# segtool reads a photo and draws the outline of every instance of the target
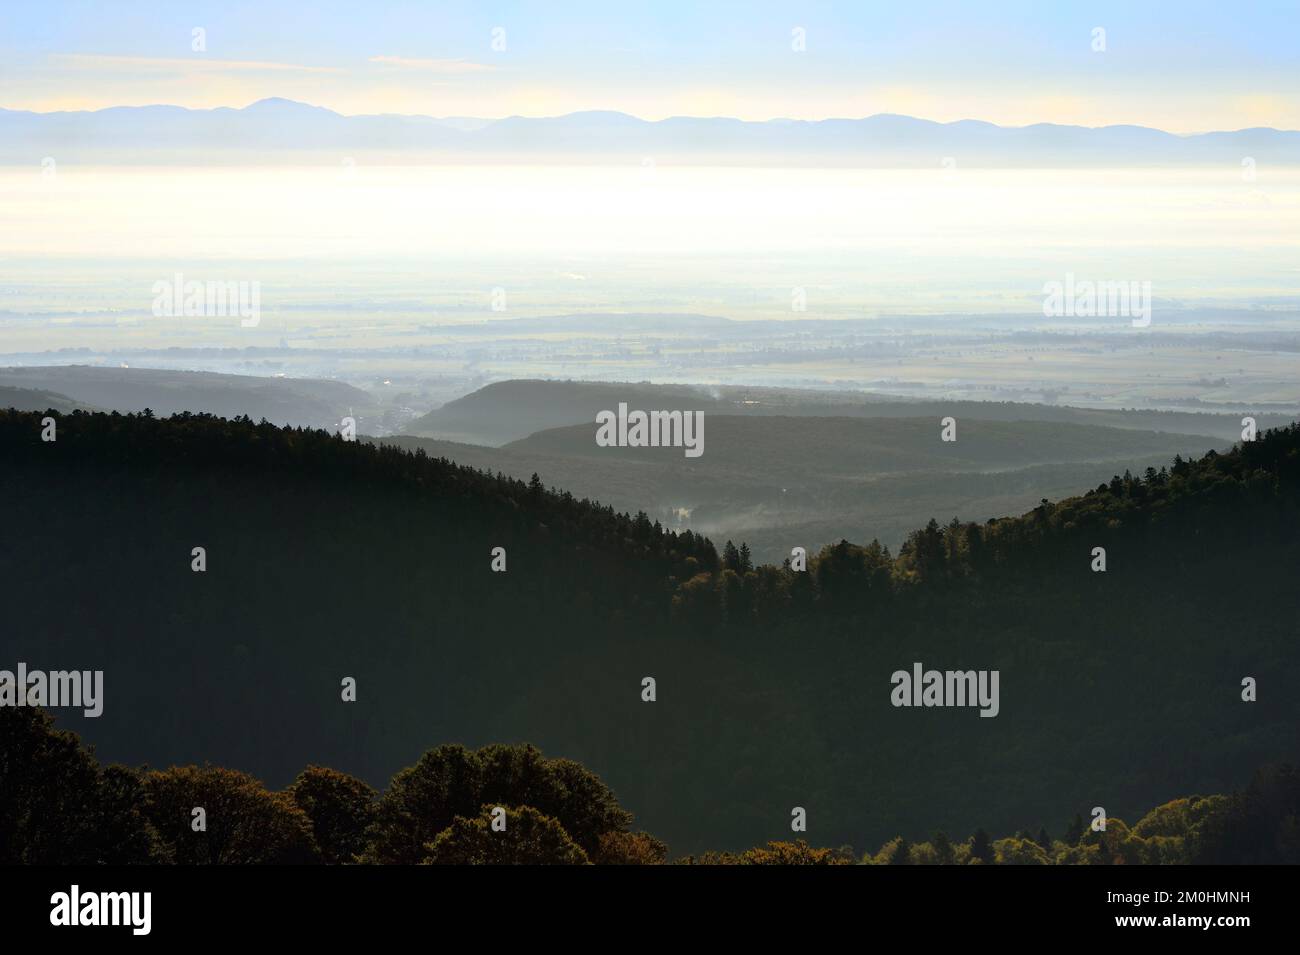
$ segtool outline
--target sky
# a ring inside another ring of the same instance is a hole
[[[1011,126],[1047,121],[1095,126],[1130,122],[1181,133],[1260,126],[1300,130],[1300,2],[1289,0],[1106,2],[815,2],[793,3],[608,2],[332,2],[67,2],[6,2],[0,14],[0,108],[51,111],[168,103],[195,108],[241,106],[272,95],[301,100],[349,114],[388,113],[484,117],[557,115],[587,109],[619,110],[652,120],[676,115],[814,119],[900,113],[942,121],[974,118]]]

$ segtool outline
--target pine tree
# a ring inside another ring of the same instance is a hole
[[[741,572],[740,559],[740,553],[732,541],[728,540],[724,547],[722,558],[722,564],[724,569],[729,569],[737,573]]]
[[[954,849],[950,839],[944,831],[937,831],[931,839],[931,844],[935,851],[938,864],[943,865],[953,864],[954,858]]]

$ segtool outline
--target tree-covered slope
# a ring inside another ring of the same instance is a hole
[[[840,544],[812,556],[808,571],[748,566],[743,555],[589,503],[421,456],[308,431],[205,417],[59,416],[56,442],[41,441],[41,415],[0,411],[0,489],[8,506],[0,582],[8,622],[0,635],[0,668],[104,669],[104,714],[97,719],[54,711],[110,760],[166,766],[211,760],[283,786],[308,762],[329,765],[378,785],[431,742],[529,741],[599,772],[641,824],[679,852],[744,847],[788,836],[792,806],[807,809],[810,842],[872,846],[892,837],[1032,828],[1099,805],[1124,819],[1185,792],[1225,792],[1244,784],[1255,767],[1297,751],[1300,596],[1292,581],[1300,555],[1300,428],[1277,429],[1231,452],[1126,479],[1013,519],[918,530],[895,558],[880,547]],[[919,661],[927,668],[1000,671],[1000,715],[988,720],[970,708],[892,707],[890,675]],[[1258,702],[1242,702],[1242,678],[1257,680]],[[492,572],[492,548],[506,548],[507,571]],[[1106,547],[1107,571],[1093,572],[1093,548]],[[191,570],[193,547],[206,548],[206,571]],[[341,700],[342,680],[356,679],[357,702]],[[656,679],[657,700],[642,701],[642,678]]]

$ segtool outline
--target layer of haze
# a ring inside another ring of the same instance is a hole
[[[653,285],[669,299],[659,311],[694,311],[734,318],[860,317],[913,312],[1039,312],[1044,282],[1065,279],[1151,281],[1155,300],[1183,304],[1296,304],[1300,241],[1300,170],[1262,168],[1251,182],[1238,169],[1040,171],[666,168],[662,167],[359,167],[247,169],[71,168],[54,173],[0,170],[0,249],[11,282],[3,308],[56,318],[70,316],[91,303],[58,292],[105,266],[117,279],[85,289],[128,319],[150,312],[152,283],[181,271],[188,280],[263,281],[263,311],[321,301],[338,284],[336,305],[394,298],[427,308],[432,321],[553,314],[557,309],[646,310],[641,287]],[[529,294],[539,275],[572,286],[572,301]],[[720,303],[718,292],[753,283],[755,307]],[[508,311],[491,310],[491,289],[506,289]],[[14,336],[36,329],[7,327],[0,350],[14,351]],[[806,289],[807,312],[791,311],[793,288]],[[90,345],[58,333],[50,347]],[[586,300],[589,282],[603,287],[599,303]],[[393,269],[410,276],[414,283],[391,282]]]

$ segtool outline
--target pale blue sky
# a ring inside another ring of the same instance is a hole
[[[1034,122],[1139,123],[1181,132],[1260,125],[1300,129],[1300,3],[1175,0],[1108,2],[709,3],[510,2],[408,3],[142,2],[115,4],[47,1],[7,6],[0,27],[0,107],[51,111],[164,102],[194,107],[241,106],[265,96],[286,96],[349,112],[410,112],[444,116],[554,115],[581,109],[616,109],[652,119],[670,115],[819,118],[897,112],[941,120],[975,118],[1016,125]],[[191,50],[192,29],[206,30],[206,52]],[[792,50],[792,29],[806,30],[806,51]],[[1093,51],[1096,27],[1105,29],[1105,52]],[[504,30],[504,50],[492,49],[494,28]]]

